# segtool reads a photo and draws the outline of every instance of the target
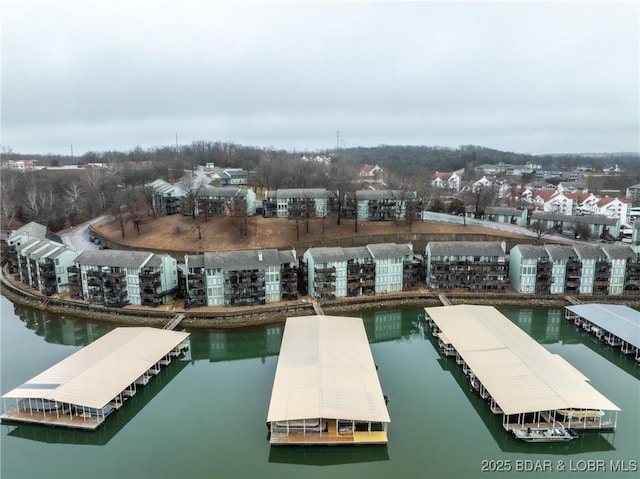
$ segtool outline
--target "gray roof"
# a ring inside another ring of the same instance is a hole
[[[620,305],[598,304],[584,304],[580,305],[565,306],[565,308],[573,312],[586,319],[592,323],[613,334],[637,348],[640,348],[640,312],[637,311],[627,306]]]
[[[30,222],[14,231],[9,237],[10,240],[14,236],[18,236],[22,234],[25,234],[32,238],[45,239],[47,232],[47,227],[38,223],[34,222]]]
[[[204,268],[204,255],[202,254],[198,254],[194,255],[187,255],[185,259],[186,266],[189,268]]]
[[[42,247],[30,255],[34,258],[38,258],[38,259],[47,257],[51,254],[60,249],[65,248],[61,244],[49,241],[43,241]]]
[[[313,259],[315,263],[323,263],[345,261],[348,259],[344,253],[343,248],[339,247],[318,247],[316,248],[309,248],[307,251]]]
[[[576,244],[572,246],[580,258],[588,259],[596,259],[606,256],[599,245],[583,244]]]
[[[612,244],[605,244],[607,245],[602,245],[602,249],[607,255],[610,259],[623,259],[634,258],[637,256],[633,249],[632,249],[630,245]]]
[[[520,251],[522,258],[532,259],[536,259],[548,256],[547,252],[545,251],[544,246],[540,245],[520,244],[513,247],[518,249]]]
[[[29,251],[33,251],[46,242],[46,240],[42,239],[34,238],[30,237],[24,242],[16,247],[16,251],[21,254],[28,254]]]
[[[288,263],[292,262],[297,263],[297,257],[295,251],[296,250],[281,250],[279,251],[278,251],[280,258],[280,262],[283,263]]]
[[[471,255],[476,256],[505,256],[501,242],[485,242],[463,241],[452,241],[450,242],[428,242],[427,247],[432,256],[458,256],[462,255],[467,256]]]
[[[223,186],[219,187],[207,185],[198,190],[197,196],[202,197],[212,197],[229,198],[233,198],[239,195],[241,196],[246,195],[246,191],[238,187],[232,186]]]
[[[568,223],[594,224],[609,225],[616,225],[619,219],[615,218],[611,218],[603,215],[586,215],[582,216],[568,215],[552,212],[534,211],[530,220],[534,221],[536,220],[557,221]]]
[[[371,259],[372,257],[370,250],[365,246],[359,247],[349,247],[343,248],[344,255],[347,260],[354,259]]]
[[[484,211],[485,215],[489,214],[492,215],[505,215],[518,216],[522,216],[526,210],[520,209],[513,207],[487,207]]]
[[[261,270],[269,266],[281,265],[280,253],[275,249],[267,249],[265,250],[250,250],[223,252],[204,252],[204,264],[206,269],[215,269],[219,268],[227,271],[242,270]]]
[[[400,199],[403,197],[402,193],[397,190],[356,190],[355,195],[357,200],[368,200],[391,199]],[[408,197],[410,195],[406,194],[403,196]]]
[[[382,243],[380,244],[371,244],[367,246],[373,257],[381,259],[384,258],[389,258],[402,257],[413,254],[412,248],[406,244]]]
[[[296,198],[310,198],[308,199],[317,198],[327,198],[335,194],[334,192],[321,188],[298,188],[294,189],[283,189],[267,191],[265,198],[275,198],[279,199]]]
[[[75,262],[81,265],[132,268],[141,268],[143,265],[153,267],[159,266],[161,261],[159,256],[149,252],[139,251],[117,250],[88,250],[81,252],[77,257]],[[150,258],[152,256],[157,258]]]
[[[576,252],[574,250],[572,246],[566,245],[555,245],[545,245],[545,248],[549,255],[550,259],[567,259],[576,256]]]

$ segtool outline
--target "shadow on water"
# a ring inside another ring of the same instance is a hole
[[[385,461],[389,461],[387,446],[383,445],[375,446],[336,446],[316,447],[294,446],[278,446],[270,448],[269,459],[269,463],[282,463],[315,466],[321,466],[372,462]]]
[[[190,363],[187,359],[174,359],[169,365],[162,368],[160,374],[151,378],[145,386],[138,386],[136,394],[125,402],[122,407],[108,416],[102,426],[94,431],[87,431],[69,428],[19,424],[15,423],[2,424],[9,429],[8,436],[55,444],[100,445],[105,445],[114,437],[159,393]]]
[[[561,443],[526,443],[517,439],[502,427],[502,414],[493,414],[490,409],[488,401],[483,399],[471,388],[468,377],[464,373],[461,366],[456,363],[455,357],[448,357],[440,353],[437,342],[437,338],[431,333],[431,329],[427,327],[424,331],[425,337],[439,354],[438,362],[442,371],[449,371],[497,444],[503,452],[534,454],[561,455],[581,454],[599,451],[611,451],[616,449],[612,443],[614,436],[614,432],[580,431],[577,437],[570,441]],[[539,324],[538,328],[545,329],[545,324]]]

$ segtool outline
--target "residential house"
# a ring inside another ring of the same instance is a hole
[[[561,182],[557,184],[557,189],[560,193],[567,194],[583,194],[583,197],[588,191],[588,190],[585,184],[580,182]]]
[[[536,165],[529,162],[524,165],[507,165],[505,172],[506,176],[514,176],[531,175],[535,170],[540,168],[540,165]]]
[[[568,175],[568,180],[571,182],[578,182],[583,180],[584,175],[583,171],[579,170],[580,169],[576,169],[571,171],[570,171]]]
[[[369,183],[384,183],[384,171],[379,165],[375,165],[365,164],[360,170],[358,174],[358,181]]]
[[[320,218],[328,216],[333,211],[336,198],[335,192],[321,188],[300,188],[296,189],[283,189],[267,191],[263,203],[263,213],[264,217],[276,217],[280,218],[299,217],[315,217]]]
[[[246,171],[240,168],[215,168],[211,175],[212,180],[218,184],[222,186],[232,186],[243,185],[247,184],[248,179],[248,175]]]
[[[489,176],[485,175],[480,179],[474,182],[472,188],[472,192],[476,193],[484,189],[495,187],[495,188],[499,188],[500,184],[501,184],[498,180],[496,176]]]
[[[431,185],[435,188],[444,189],[454,191],[459,191],[461,179],[460,175],[456,172],[440,172],[436,171],[433,175],[431,181]]]
[[[75,260],[75,266],[68,268],[69,274],[74,276],[77,280],[75,288],[70,288],[71,297],[81,297],[91,304],[120,308],[128,304],[148,306],[157,306],[175,299],[178,287],[178,272],[176,260],[170,256],[141,251],[113,250],[90,250],[81,252]]]
[[[21,172],[27,172],[35,170],[35,160],[10,160],[9,161],[0,163],[1,167],[8,169]]]
[[[505,252],[506,246],[505,242],[480,242],[456,241],[454,242],[428,242],[425,251],[426,285],[430,288],[438,290],[462,290],[472,292],[503,292],[509,287],[507,258]]]
[[[532,200],[535,207],[543,211],[563,214],[568,215],[572,214],[573,210],[573,200],[566,195],[558,191],[544,190],[539,190]]]
[[[597,211],[594,213],[602,215],[612,218],[617,218],[626,223],[629,219],[629,213],[630,201],[624,199],[612,198],[608,196],[603,197],[596,203]]]
[[[559,178],[562,176],[562,170],[556,166],[550,166],[546,167],[543,167],[536,170],[536,178],[544,179],[548,179]]]
[[[185,268],[187,300],[186,306],[249,306],[297,299],[297,259],[294,251],[280,251],[273,249],[224,252],[207,252],[203,254],[185,256]]]

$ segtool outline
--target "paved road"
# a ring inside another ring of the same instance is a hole
[[[93,219],[82,225],[77,227],[72,231],[61,236],[61,238],[64,244],[78,252],[88,250],[96,250],[100,248],[89,240],[89,227],[90,225],[101,221],[107,218],[107,215],[103,215]]]

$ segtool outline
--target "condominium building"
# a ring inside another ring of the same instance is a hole
[[[46,239],[29,238],[24,240],[21,244],[14,247],[15,258],[17,258],[13,271],[16,277],[21,281],[48,296],[66,292],[69,288],[69,278],[66,269],[73,264],[77,253],[60,243]]]
[[[296,189],[283,189],[267,191],[263,203],[263,216],[268,217],[288,218],[291,217],[325,217],[333,211],[336,196],[335,192],[327,190],[323,188],[300,188]]]

